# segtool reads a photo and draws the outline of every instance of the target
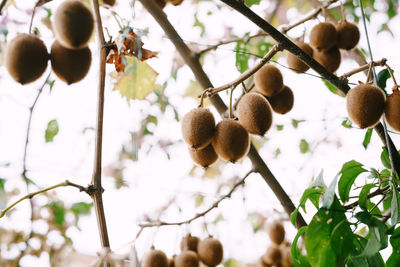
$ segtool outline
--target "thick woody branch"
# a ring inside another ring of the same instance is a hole
[[[145,7],[158,23],[168,37],[173,43],[185,62],[190,68],[198,81],[204,90],[214,87],[202,67],[197,57],[187,46],[171,24],[167,18],[165,13],[161,10],[153,0],[140,0],[143,6]],[[252,144],[248,156],[252,160],[253,168],[259,172],[262,177],[272,190],[284,208],[286,212],[290,215],[296,208],[285,191],[271,172]],[[210,98],[210,100],[220,114],[224,114],[228,108],[217,94]],[[302,216],[297,216],[297,227],[305,226],[306,224]]]

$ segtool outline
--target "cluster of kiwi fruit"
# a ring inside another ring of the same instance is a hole
[[[285,240],[285,231],[284,227],[280,221],[274,221],[267,225],[267,232],[272,243],[267,249],[265,253],[259,257],[256,266],[259,267],[276,266],[285,267],[289,267],[293,266],[291,259],[290,249],[291,243]]]
[[[201,240],[197,237],[189,234],[182,238],[180,245],[181,251],[180,255],[175,255],[171,258],[169,260],[163,251],[154,249],[154,246],[144,255],[141,263],[141,267],[199,267],[201,261],[205,266],[214,267],[221,263],[223,259],[223,246],[219,240],[210,236]]]
[[[45,45],[35,34],[20,34],[10,41],[7,47],[5,59],[5,64],[8,71],[13,79],[22,84],[26,84],[34,81],[40,77],[47,68],[48,61],[50,58],[52,70],[60,79],[69,84],[77,82],[83,79],[88,72],[91,64],[91,51],[87,46],[93,32],[94,26],[94,21],[93,16],[89,7],[81,1],[77,0],[72,0],[68,1],[64,1],[57,9],[54,16],[53,27],[56,37],[56,39],[52,45],[50,55]]]
[[[339,68],[341,61],[340,49],[351,50],[357,45],[360,37],[360,33],[356,24],[342,20],[339,24],[335,25],[329,22],[323,22],[318,24],[312,28],[309,38],[310,44],[300,41],[296,43],[302,50],[312,57],[329,71],[334,72]],[[289,52],[287,59],[288,66],[297,72],[304,72],[310,68],[294,55]]]

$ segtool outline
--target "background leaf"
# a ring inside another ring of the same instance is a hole
[[[45,139],[46,143],[48,142],[52,142],[54,138],[58,133],[59,132],[59,128],[57,120],[56,121],[55,119],[48,122],[47,127],[45,133]]]
[[[358,175],[362,173],[367,171],[366,169],[362,168],[362,164],[356,161],[352,160],[353,161],[346,162],[342,167],[342,168],[340,172],[341,176],[338,183],[339,195],[341,199],[343,202],[347,202],[349,199],[349,194],[351,187],[353,184]]]

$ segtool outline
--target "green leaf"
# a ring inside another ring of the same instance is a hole
[[[304,226],[300,228],[295,237],[291,245],[291,259],[294,266],[299,267],[308,267],[310,264],[307,258],[303,255],[301,253],[297,246],[298,239],[307,231],[307,226]]]
[[[377,227],[373,227],[369,229],[369,236],[367,244],[361,256],[365,256],[368,257],[373,255],[380,251],[381,247],[379,232],[379,230]]]
[[[242,73],[246,71],[249,67],[248,65],[248,61],[250,57],[249,50],[249,44],[245,42],[241,41],[237,42],[235,50],[236,52],[236,64],[235,62],[236,67],[240,73]],[[246,34],[245,37],[249,35],[247,34]]]
[[[390,238],[390,243],[392,246],[393,250],[400,254],[400,227],[397,227],[392,234]]]
[[[362,168],[362,164],[356,161],[352,160],[352,161],[347,162],[343,165],[341,170],[339,174],[341,175],[339,179],[338,188],[340,197],[343,202],[347,202],[349,199],[349,194],[351,187],[358,176],[360,174],[367,171],[366,169]]]
[[[285,125],[276,125],[276,129],[279,131],[283,130],[284,126]]]
[[[379,252],[374,255],[369,257],[361,256],[360,255],[365,248],[367,241],[366,239],[360,236],[356,235],[354,239],[354,248],[351,253],[352,255],[349,259],[348,263],[348,267],[385,267],[384,261],[383,260]]]
[[[299,146],[300,150],[301,153],[304,154],[308,152],[309,150],[309,146],[308,142],[304,139],[301,139],[300,142]]]
[[[93,208],[93,203],[79,202],[77,202],[72,205],[70,209],[74,214],[78,216],[81,215],[89,215],[91,211],[92,206]]]
[[[385,168],[391,169],[391,164],[387,148],[386,147],[382,147],[382,151],[380,157],[382,163],[384,167],[387,167]]]
[[[59,132],[59,128],[57,120],[56,121],[55,119],[48,122],[47,127],[45,133],[45,139],[46,143],[48,142],[52,142],[54,138],[58,133]]]
[[[299,123],[305,122],[305,120],[299,120],[293,119],[292,118],[291,123],[294,128],[298,128]]]
[[[346,119],[342,121],[341,125],[346,128],[352,128],[352,122],[348,119]]]
[[[372,128],[371,128],[367,130],[364,137],[363,144],[363,145],[366,150],[370,142],[373,130]]]
[[[327,80],[322,78],[323,81],[327,88],[333,93],[342,97],[345,97],[345,94],[337,88],[331,83]]]
[[[367,203],[368,199],[367,197],[369,193],[372,188],[376,187],[376,185],[372,184],[368,184],[364,185],[359,195],[359,199],[358,202],[361,209],[366,210],[367,210]]]
[[[125,56],[126,61],[125,72],[118,74],[121,76],[117,76],[117,80],[114,87],[114,90],[119,91],[122,97],[126,98],[128,102],[134,99],[142,100],[148,95],[155,90],[161,91],[162,89],[161,85],[157,84],[156,80],[158,73],[153,70],[146,62],[138,60],[135,56]]]
[[[400,266],[400,253],[397,253],[393,252],[388,259],[386,263],[386,267],[396,267]]]
[[[322,207],[327,208],[328,208],[332,205],[335,195],[335,190],[338,177],[338,174],[332,181],[327,189],[324,194],[322,198]]]
[[[319,208],[319,201],[320,197],[322,194],[324,189],[321,187],[313,187],[305,190],[300,200],[300,205],[304,211],[305,212],[306,212],[305,205],[306,201],[309,200],[310,200],[313,205],[317,208]]]
[[[51,202],[48,204],[47,205],[50,209],[52,212],[55,224],[59,226],[61,226],[64,224],[65,220],[65,208],[63,202],[58,201],[56,202]]]
[[[260,56],[264,56],[269,50],[273,45],[273,44],[265,42],[262,39],[259,43],[258,41],[257,48],[257,54]]]
[[[298,212],[299,212],[299,208],[297,208],[291,213],[290,218],[291,222],[294,226],[298,225],[296,223]]]
[[[383,91],[386,87],[386,83],[387,81],[391,76],[388,70],[386,69],[382,69],[377,75],[377,84]]]
[[[193,25],[195,27],[199,27],[201,31],[200,36],[203,37],[205,33],[205,25],[198,19],[197,12],[196,12],[194,17],[195,19],[195,21]]]
[[[250,7],[255,4],[259,4],[260,2],[260,0],[245,0],[245,5],[249,7]]]
[[[392,194],[391,209],[391,225],[393,226],[400,222],[400,195],[396,187],[396,186],[393,185],[392,188],[393,196]]]

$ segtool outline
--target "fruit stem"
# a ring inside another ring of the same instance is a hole
[[[358,73],[369,69],[372,62],[373,66],[383,66],[385,65],[387,60],[386,58],[382,58],[381,60],[377,61],[373,61],[357,68],[346,73],[339,77],[339,79],[345,80],[346,79],[353,75]]]
[[[36,9],[39,5],[40,2],[41,4],[41,0],[38,0],[33,8],[31,17],[29,26],[29,30],[28,33],[31,34],[32,32],[32,27],[33,21],[35,14]]]
[[[237,86],[233,86],[232,88],[231,86],[230,94],[229,109],[229,118],[232,119],[233,117],[233,111],[232,104],[233,92],[236,87]]]
[[[392,70],[388,65],[388,64],[385,63],[385,66],[388,71],[390,74],[394,83],[394,86],[396,87],[396,91],[398,86],[398,85],[396,81],[395,77]]]
[[[366,83],[368,83],[372,77],[371,76],[373,68],[373,62],[372,60],[369,64],[369,66],[367,74]]]

